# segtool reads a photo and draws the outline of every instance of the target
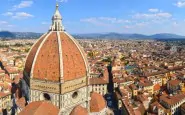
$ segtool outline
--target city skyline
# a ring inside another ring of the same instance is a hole
[[[9,0],[7,1],[1,1],[2,6],[0,9],[0,30],[4,30],[20,32],[38,32],[40,33],[47,32],[51,24],[51,17],[55,9],[54,5],[57,1],[60,5],[60,10],[63,17],[63,24],[66,30],[71,33],[103,33],[107,32],[130,33],[148,34],[163,33],[172,33],[181,35],[185,35],[184,28],[185,30],[185,16],[182,14],[185,10],[185,1],[181,0],[165,0],[161,1],[157,0],[150,0],[152,1],[143,0],[139,1],[135,0],[118,0],[115,2],[112,0],[104,0],[100,1],[96,0],[92,1],[78,0],[48,0],[47,3],[42,0]]]
[[[7,115],[46,115],[44,114],[53,115],[146,115],[185,115],[185,39],[176,39],[185,37],[171,34],[158,34],[151,36],[147,36],[135,34],[111,34],[110,40],[106,35],[98,36],[97,39],[85,36],[74,38],[71,32],[89,32],[120,31],[110,26],[129,24],[129,26],[124,28],[130,32],[145,29],[145,34],[151,34],[148,28],[152,28],[151,23],[156,27],[160,28],[169,26],[166,22],[183,19],[182,17],[177,19],[174,14],[155,8],[148,9],[147,13],[139,13],[132,15],[128,15],[127,20],[120,17],[116,17],[116,12],[112,9],[106,10],[107,6],[103,7],[97,6],[93,13],[90,12],[91,9],[88,4],[95,8],[91,2],[78,8],[76,11],[68,10],[71,7],[76,10],[75,3],[64,0],[60,1],[60,5],[55,3],[55,9],[52,16],[49,15],[51,11],[49,4],[54,4],[53,2],[48,2],[44,5],[43,0],[27,1],[23,1],[19,2],[15,0],[9,0],[11,8],[10,11],[2,14],[3,16],[8,17],[7,21],[1,21],[1,27],[7,26],[18,31],[26,31],[25,26],[31,31],[40,32],[44,31],[43,26],[48,30],[42,35],[33,35],[33,33],[22,33],[0,32],[0,47],[0,114]],[[178,32],[178,26],[184,26],[176,22],[173,26],[173,33]],[[185,2],[176,2],[175,6],[182,8],[185,4]],[[109,7],[122,5],[120,0],[119,5],[116,3],[110,4],[108,1]],[[60,7],[67,3],[74,4],[74,6],[67,6]],[[124,35],[136,39],[122,39]],[[47,15],[50,16],[51,26],[47,20]],[[71,12],[78,12],[81,10],[79,14],[67,14]],[[146,4],[139,10],[142,10],[146,7],[151,7]],[[10,20],[17,25],[8,25]],[[104,12],[104,17],[97,17]],[[69,20],[68,22],[63,21],[63,17]],[[87,11],[82,11],[86,6]],[[111,15],[117,18],[107,17]],[[20,3],[12,6],[15,2]],[[23,11],[26,7],[28,11]],[[76,22],[80,18],[80,23]],[[72,23],[71,19],[77,23]],[[0,6],[7,7],[5,4]],[[85,18],[89,16],[93,16],[90,18]],[[131,7],[126,9],[132,9],[132,4]],[[64,13],[60,13],[63,9]],[[87,28],[83,28],[86,24]],[[38,36],[37,39],[32,39]],[[170,37],[175,39],[171,40]],[[78,4],[82,2],[78,1]],[[99,10],[100,12],[94,12]]]

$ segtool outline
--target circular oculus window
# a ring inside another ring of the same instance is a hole
[[[78,92],[77,91],[72,94],[72,98],[75,99],[78,97]]]

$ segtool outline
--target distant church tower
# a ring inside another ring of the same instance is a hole
[[[28,85],[29,89],[30,102],[42,100],[50,101],[56,106],[60,107],[60,114],[64,115],[68,115],[74,107],[79,105],[85,108],[88,108],[89,95],[88,88],[88,70],[89,72],[87,61],[85,54],[83,50],[79,44],[71,35],[64,31],[64,28],[62,24],[62,17],[58,9],[58,5],[57,3],[55,13],[52,18],[52,24],[49,31],[40,37],[36,43],[33,46],[30,51],[26,60],[24,72],[24,79]]]

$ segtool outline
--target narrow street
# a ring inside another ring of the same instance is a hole
[[[115,115],[120,115],[120,111],[118,109],[117,102],[115,98],[114,91],[113,77],[112,74],[112,67],[110,64],[108,67],[109,77],[108,92],[109,93],[105,95],[105,98],[107,102],[107,106],[113,110]]]

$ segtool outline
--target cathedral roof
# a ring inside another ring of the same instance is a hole
[[[83,107],[79,105],[75,107],[70,114],[71,115],[88,115],[88,113],[87,109],[83,108]]]
[[[72,37],[67,33],[62,31],[60,32],[55,32],[51,31],[45,35],[43,35],[33,47],[28,55],[25,66],[25,71],[28,73],[32,73],[32,78],[43,80],[56,81],[60,81],[62,77],[64,81],[67,81],[77,79],[86,76],[87,69],[87,65],[84,53],[83,53],[82,49],[75,39]]]
[[[99,94],[95,92],[91,93],[90,107],[90,112],[99,112],[105,108],[106,108],[106,104],[105,100],[102,95]]]
[[[52,29],[47,33],[40,37],[38,41],[34,44],[29,53],[26,60],[25,67],[25,72],[32,78],[42,80],[53,81],[55,82],[68,81],[80,78],[86,76],[88,69],[84,51],[83,50],[76,40],[69,34],[62,29],[61,30],[62,26],[63,28],[61,20],[57,18],[57,19],[52,20],[53,22]],[[56,7],[56,11],[54,15],[58,15],[60,14],[58,10],[58,4]]]
[[[56,19],[62,19],[62,17],[58,9],[59,5],[57,3],[55,12],[52,18],[53,20]]]
[[[59,111],[59,109],[55,106],[48,102],[44,101],[35,101],[37,102],[33,102],[27,105],[19,114],[20,115],[58,115]]]

